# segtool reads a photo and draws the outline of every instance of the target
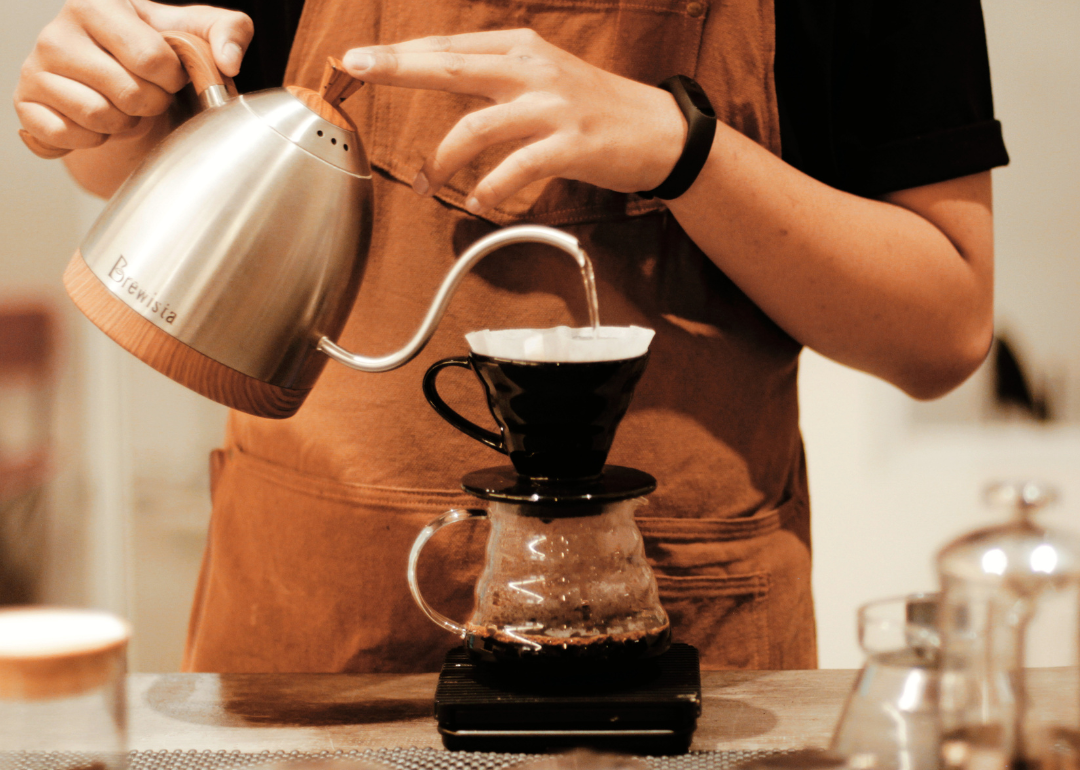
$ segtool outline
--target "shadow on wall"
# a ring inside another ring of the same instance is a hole
[[[1005,335],[996,336],[990,357],[993,374],[993,409],[1001,419],[1029,419],[1047,423],[1056,416],[1052,396],[1046,384],[1046,376],[1036,378],[1040,383],[1037,389],[1032,385],[1033,377],[1024,365],[1017,349]]]

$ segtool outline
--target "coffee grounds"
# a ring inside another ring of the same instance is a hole
[[[466,624],[465,647],[474,659],[488,662],[525,663],[548,663],[563,664],[570,662],[605,664],[621,664],[635,662],[661,654],[669,648],[671,640],[671,627],[666,624],[658,628],[614,634],[604,634],[588,637],[565,637],[536,636],[522,633],[511,635],[497,629]]]

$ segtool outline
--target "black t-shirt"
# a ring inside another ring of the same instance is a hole
[[[775,74],[784,160],[832,187],[869,197],[980,172],[1009,163],[1000,128],[994,117],[983,17],[979,0],[775,0],[776,38]],[[256,33],[236,82],[242,92],[280,85],[304,0],[233,0],[216,4],[244,11],[254,20]]]

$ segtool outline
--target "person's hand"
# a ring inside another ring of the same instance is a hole
[[[547,42],[531,30],[521,29],[427,38],[391,45],[351,49],[342,60],[346,69],[352,76],[369,83],[464,93],[485,98],[494,104],[464,116],[449,132],[423,166],[412,186],[420,193],[433,193],[488,146],[516,140],[524,143],[479,182],[466,205],[473,214],[489,210],[531,182],[550,177],[574,179],[624,193],[652,189],[667,177],[681,153],[687,124],[672,96],[664,90],[622,77],[593,66]]]
[[[159,33],[172,30],[193,33],[209,41],[218,68],[228,77],[238,73],[244,52],[253,35],[253,24],[246,14],[208,6],[175,7],[144,0],[68,0],[56,18],[42,30],[30,55],[25,59],[15,93],[15,107],[22,126],[35,138],[56,148],[83,149],[101,146],[110,136],[137,137],[149,129],[153,119],[168,110],[174,94],[189,80],[177,57]]]

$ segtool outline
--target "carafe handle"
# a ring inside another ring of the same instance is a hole
[[[201,37],[190,33],[175,31],[166,31],[162,36],[179,58],[192,83],[202,109],[223,104],[238,94],[231,78],[225,76],[217,69],[209,43]],[[24,129],[19,129],[18,134],[26,146],[38,156],[47,159],[54,159],[62,157],[69,153],[72,149],[56,147],[35,137]]]
[[[435,533],[444,526],[458,522],[476,518],[487,518],[487,512],[479,509],[453,509],[444,513],[428,524],[418,535],[410,551],[407,572],[407,578],[410,591],[416,603],[428,618],[444,629],[463,639],[467,632],[464,626],[443,615],[431,607],[422,596],[418,582],[417,567],[421,550]]]

